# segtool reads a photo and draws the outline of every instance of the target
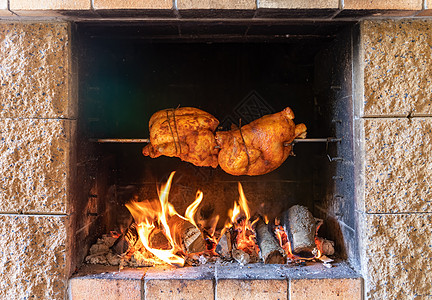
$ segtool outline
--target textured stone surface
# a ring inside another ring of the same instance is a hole
[[[398,212],[432,212],[432,118],[392,119],[364,119],[365,141],[365,212],[381,213]]]
[[[432,0],[425,0],[425,7],[426,9],[419,13],[418,16],[432,16]]]
[[[320,295],[337,295],[337,291],[343,296],[356,294],[361,286],[361,278],[345,263],[333,263],[334,267],[329,269],[320,264],[309,264],[300,268],[287,265],[278,265],[252,264],[243,267],[236,263],[225,265],[211,263],[196,267],[177,268],[165,265],[134,270],[123,270],[119,272],[115,267],[88,265],[81,267],[77,274],[69,282],[69,287],[71,299],[110,299],[116,295],[121,298],[120,289],[126,290],[125,285],[132,284],[137,291],[138,283],[134,286],[131,280],[139,281],[144,279],[143,299],[270,299],[287,299],[287,282],[285,278],[298,281],[296,292],[301,288],[306,289],[307,284],[320,287],[331,287],[331,291]],[[305,290],[302,295],[313,292],[314,288]],[[218,278],[216,295],[214,289],[215,283],[215,277]],[[307,299],[322,299],[317,296]],[[128,293],[129,297],[136,297]],[[350,299],[358,299],[354,297]]]
[[[177,8],[180,9],[256,9],[256,0],[177,0]]]
[[[422,15],[427,16],[432,16],[432,0],[425,0],[425,8],[428,8],[424,10],[424,14]]]
[[[197,299],[214,299],[214,269],[208,266],[177,268],[165,265],[147,269],[145,277],[145,295],[146,299],[188,299],[192,300]]]
[[[238,263],[231,263],[227,265],[216,265],[215,271],[216,277],[220,280],[225,279],[248,280],[275,280],[275,279],[279,280],[286,277],[288,277],[293,274],[291,274],[281,265],[257,263],[246,265],[241,265]]]
[[[0,215],[0,299],[65,299],[66,293],[66,237],[67,217],[45,216],[36,217],[20,216]]]
[[[8,9],[8,0],[0,0],[0,16],[11,16],[12,14]]]
[[[287,299],[287,280],[250,280],[228,279],[218,279],[216,286],[217,299],[221,300],[242,299],[259,300],[265,299],[268,300]]]
[[[351,278],[347,279],[306,279],[290,280],[290,288],[289,299],[292,300],[315,299],[326,300],[340,299],[353,300],[361,300],[362,298],[361,278]]]
[[[90,0],[75,0],[71,1],[65,0],[30,0],[32,1],[26,0],[10,0],[10,6],[11,10],[85,10],[91,8],[91,4]]]
[[[93,5],[94,9],[171,9],[173,6],[173,0],[132,0],[127,1],[121,0],[94,0]]]
[[[394,10],[422,10],[422,0],[393,0],[389,1],[379,0],[344,0],[344,9],[371,9]]]
[[[159,265],[161,266],[156,266],[148,269],[146,273],[145,279],[148,280],[159,279],[157,280],[164,279],[182,279],[193,280],[200,279],[198,280],[207,279],[214,279],[214,268],[209,265],[205,265],[194,267],[188,267],[178,268],[167,265]]]
[[[144,272],[139,270],[122,270],[119,272],[108,272],[100,274],[89,275],[70,279],[69,284],[70,296],[70,300],[102,300],[100,299],[109,300],[141,300],[142,290],[142,279],[144,275]]]
[[[18,117],[69,118],[74,117],[74,106],[68,94],[70,86],[68,73],[70,72],[69,63],[70,57],[69,24],[64,22],[42,23],[11,23],[2,21],[0,25],[0,79],[0,117]]]
[[[145,295],[146,299],[163,300],[167,299],[178,300],[196,300],[194,299],[210,300],[214,299],[214,288],[213,281],[209,279],[170,279],[165,280],[163,279],[155,279],[149,280],[145,279]]]
[[[75,121],[69,120],[39,119],[0,119],[0,212],[47,212],[66,213],[68,208],[67,203],[69,162],[69,151],[71,144],[71,136]]]
[[[0,9],[0,16],[9,16],[9,17],[13,16],[12,12],[8,11],[10,10],[4,9]]]
[[[389,115],[405,116],[410,113],[414,114],[432,114],[432,80],[430,74],[432,74],[432,20],[422,19],[414,20],[365,20],[361,25],[364,71],[364,116]]]
[[[339,0],[326,0],[308,1],[296,0],[292,1],[280,0],[259,0],[259,8],[271,8],[278,9],[276,8],[289,9],[316,9],[335,8],[339,8]]]
[[[432,250],[432,214],[399,214],[395,215],[365,215],[365,244],[366,258],[365,263],[366,271],[365,286],[366,298],[371,299],[425,299],[432,296]]]

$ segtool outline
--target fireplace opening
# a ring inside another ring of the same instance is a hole
[[[283,21],[233,21],[229,23],[190,20],[181,22],[154,21],[146,23],[78,23],[76,28],[79,72],[79,97],[77,198],[76,253],[78,261],[84,261],[91,246],[104,235],[113,233],[113,241],[119,237],[115,234],[127,233],[133,223],[133,217],[125,205],[134,199],[140,201],[158,198],[157,188],[167,181],[172,171],[177,171],[172,180],[169,201],[182,217],[195,198],[198,190],[202,192],[202,201],[199,205],[195,218],[204,228],[213,228],[220,233],[230,218],[230,211],[239,198],[240,185],[243,190],[252,216],[259,216],[272,222],[283,219],[283,214],[296,205],[307,208],[315,217],[323,220],[318,235],[334,242],[335,256],[350,263],[355,269],[359,269],[354,192],[352,76],[353,27],[351,23],[342,22],[322,23],[291,23]],[[279,168],[265,175],[253,176],[233,176],[218,168],[194,166],[177,158],[165,157],[151,158],[142,156],[143,143],[126,142],[120,143],[101,142],[101,139],[143,139],[149,137],[149,119],[158,110],[178,107],[195,107],[210,113],[221,122],[217,130],[228,130],[232,127],[249,123],[265,115],[280,112],[288,106],[294,111],[296,124],[303,123],[307,126],[307,138],[320,140],[294,143],[293,154]]]

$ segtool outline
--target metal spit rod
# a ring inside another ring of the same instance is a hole
[[[135,139],[115,138],[108,138],[104,139],[90,139],[91,142],[104,143],[149,143],[151,139]],[[309,143],[320,142],[325,143],[336,142],[340,142],[341,140],[340,138],[330,137],[328,138],[312,138],[300,139],[296,139],[291,143],[286,143],[285,146],[287,146],[291,144],[300,143]]]

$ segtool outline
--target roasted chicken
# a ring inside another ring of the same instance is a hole
[[[302,124],[295,125],[293,121],[294,117],[293,111],[288,107],[281,112],[264,116],[250,123],[239,128],[228,131],[221,131],[216,133],[216,140],[220,150],[218,157],[219,164],[224,171],[233,175],[260,175],[268,173],[279,167],[286,159],[290,154],[293,148],[289,144],[296,138],[306,138],[306,126]]]
[[[181,160],[189,162],[197,166],[209,166],[216,168],[218,164],[218,151],[216,144],[214,132],[219,124],[218,120],[210,114],[199,109],[190,107],[181,107],[176,109],[167,109],[159,111],[152,115],[149,122],[150,136],[150,143],[143,148],[143,155],[154,158],[163,155],[173,157],[179,157]]]

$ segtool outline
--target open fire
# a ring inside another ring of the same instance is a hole
[[[327,264],[332,261],[327,255],[334,255],[334,243],[316,235],[323,220],[314,218],[306,207],[295,205],[281,214],[280,218],[270,220],[264,215],[251,215],[249,205],[242,186],[238,181],[238,188],[239,198],[227,212],[225,225],[222,229],[215,228],[221,216],[217,215],[209,221],[197,220],[196,214],[204,196],[203,192],[197,190],[195,200],[188,206],[183,216],[178,213],[175,208],[169,201],[169,193],[175,172],[172,172],[167,181],[158,188],[158,199],[139,201],[135,198],[125,205],[133,216],[134,222],[121,234],[113,233],[103,236],[90,250],[90,255],[85,259],[89,263],[98,263],[125,266],[150,266],[164,263],[180,267],[187,265],[197,265],[219,261],[226,262],[235,261],[243,265],[262,261],[267,264],[285,264],[289,262],[295,262],[319,259]]]

